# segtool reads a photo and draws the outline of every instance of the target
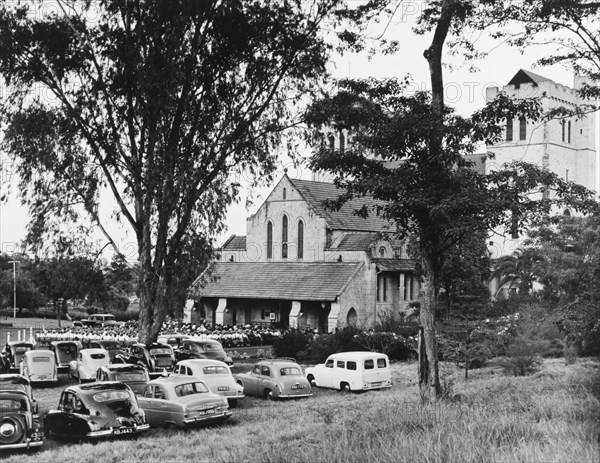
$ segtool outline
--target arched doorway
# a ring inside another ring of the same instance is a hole
[[[348,311],[347,318],[347,325],[352,326],[356,326],[357,322],[357,313],[355,309],[353,308],[352,308]]]

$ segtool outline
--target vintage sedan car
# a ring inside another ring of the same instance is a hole
[[[135,395],[128,385],[118,382],[96,382],[83,385],[75,385],[64,388],[57,409],[51,410],[45,415],[44,426],[47,437],[82,439],[138,434],[149,430],[149,425],[146,421],[144,413],[139,406]]]
[[[144,366],[136,364],[112,364],[102,367],[97,370],[96,380],[99,382],[106,381],[118,381],[128,385],[133,390],[135,394],[139,395],[143,393],[146,385],[150,380],[148,372]]]
[[[38,405],[36,401],[33,396],[33,392],[31,384],[29,380],[25,377],[19,374],[13,374],[10,373],[6,374],[0,374],[0,391],[6,391],[15,390],[25,392],[29,398],[32,404],[33,413],[37,416],[38,412]]]
[[[239,400],[244,398],[244,388],[239,384],[235,380],[228,365],[223,362],[217,360],[203,359],[190,359],[178,362],[174,369],[174,373],[177,374],[197,377],[204,381],[209,387],[212,392],[222,395],[226,397],[231,408],[235,408]]]
[[[109,353],[103,349],[81,349],[78,354],[77,360],[70,362],[69,367],[69,375],[73,378],[77,378],[80,383],[86,381],[92,381],[96,379],[97,370],[103,366],[106,366],[110,364],[110,360]]]
[[[50,350],[31,350],[26,352],[25,353],[20,364],[20,374],[26,378],[32,383],[47,382],[58,382],[58,375],[55,357],[55,353]]]
[[[82,346],[81,342],[77,341],[52,341],[50,344],[49,349],[54,352],[55,356],[58,373],[68,373],[70,362],[77,359],[77,355]]]
[[[109,352],[111,363],[115,361],[117,355],[121,355],[125,353],[122,347],[118,341],[105,339],[101,339],[97,340],[92,340],[87,342],[85,346],[87,348],[96,348],[103,349]]]
[[[34,344],[30,342],[22,341],[11,341],[6,344],[3,352],[5,356],[5,360],[7,364],[7,372],[18,372],[20,368],[20,363],[25,352],[34,349]]]
[[[139,364],[145,366],[153,377],[162,374],[173,371],[173,367],[176,362],[173,350],[168,344],[154,343],[148,345],[137,343],[129,347],[125,353],[117,355],[115,359],[115,363]]]
[[[210,391],[206,383],[195,377],[176,375],[154,379],[148,383],[142,396],[138,398],[139,404],[146,414],[147,419],[151,426],[160,426],[189,427],[226,421],[233,414],[229,409],[227,398]]]
[[[310,383],[303,375],[301,367],[292,359],[267,359],[257,362],[249,373],[235,375],[236,381],[243,386],[245,394],[266,398],[271,400],[275,399],[308,397],[313,394]]]
[[[38,447],[44,444],[44,433],[39,421],[37,413],[37,405],[26,391],[15,388],[5,389],[4,384],[0,384],[0,451],[11,449],[27,448]]]
[[[229,365],[233,365],[233,361],[227,354],[220,343],[214,340],[204,340],[191,338],[182,340],[179,348],[175,350],[175,354],[177,361],[189,359],[212,359],[221,361]]]
[[[389,388],[393,386],[388,355],[367,351],[356,351],[339,353],[330,355],[324,364],[320,364],[306,369],[307,380],[318,387],[331,388],[347,392]]]
[[[171,334],[165,334],[158,336],[157,343],[168,344],[173,347],[174,350],[179,348],[182,341],[186,339],[190,338],[190,336],[184,334],[175,333]]]

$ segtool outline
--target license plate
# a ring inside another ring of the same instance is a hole
[[[229,387],[225,386],[220,386],[219,388],[218,386],[218,391],[229,391]]]
[[[116,435],[129,434],[134,432],[134,429],[132,428],[119,428],[114,430],[113,434]]]
[[[372,388],[373,387],[382,385],[381,384],[381,382],[373,382],[375,383],[371,383]]]
[[[304,386],[302,385],[293,385],[291,388],[291,389],[296,390],[300,389],[304,389]]]

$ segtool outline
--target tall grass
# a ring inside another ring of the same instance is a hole
[[[91,444],[58,444],[50,442],[47,450],[31,455],[14,455],[4,460],[11,463],[34,461],[86,462],[137,461],[159,462],[192,460],[202,462],[395,462],[408,461],[431,462],[549,462],[560,461],[599,462],[600,402],[600,363],[586,359],[572,365],[565,365],[564,360],[546,360],[537,374],[527,377],[506,377],[498,369],[488,368],[474,372],[475,377],[466,383],[459,379],[461,372],[455,369],[454,391],[449,400],[427,405],[420,405],[415,364],[394,366],[395,385],[391,390],[348,395],[335,391],[318,390],[313,398],[291,402],[268,402],[248,400],[235,410],[233,420],[224,426],[188,431],[152,430],[148,436],[135,440],[120,440]]]

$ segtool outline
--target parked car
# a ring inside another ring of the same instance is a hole
[[[20,363],[25,352],[34,349],[34,344],[30,342],[22,341],[11,341],[6,344],[4,350],[5,360],[7,364],[7,372],[18,372]]]
[[[244,398],[244,388],[236,382],[228,365],[223,362],[217,360],[203,359],[189,359],[178,362],[174,369],[174,373],[177,374],[197,377],[206,383],[211,391],[226,397],[231,408],[235,408],[239,400]]]
[[[15,383],[3,381],[0,382],[0,451],[12,449],[39,447],[44,443],[44,433],[39,421],[37,413],[37,405],[33,400],[29,393],[19,388],[6,388],[7,383],[15,386]]]
[[[150,380],[148,372],[144,366],[136,364],[110,364],[106,366],[103,366],[97,370],[96,379],[98,382],[107,381],[118,381],[128,385],[133,390],[135,394],[139,395],[143,393],[146,385]]]
[[[131,346],[122,354],[117,355],[115,359],[115,363],[120,363],[139,364],[145,366],[151,374],[151,376],[156,376],[160,374],[173,371],[173,367],[176,362],[173,350],[168,344],[154,343],[147,345],[138,343]]]
[[[47,437],[68,438],[95,438],[137,434],[147,431],[149,426],[133,392],[127,385],[119,382],[95,382],[90,384],[69,386],[63,390],[57,409],[51,410],[45,415],[44,426]]]
[[[174,350],[179,348],[182,341],[191,337],[190,336],[183,334],[176,333],[174,334],[166,334],[158,336],[157,341],[159,343],[167,344],[171,346]]]
[[[54,352],[58,373],[68,373],[70,362],[77,359],[77,355],[82,346],[81,342],[77,341],[52,341],[50,344],[49,349]]]
[[[182,340],[179,348],[175,352],[175,356],[178,361],[189,359],[212,359],[221,361],[229,365],[233,365],[233,361],[227,354],[220,343],[214,340],[205,340],[190,338]]]
[[[380,353],[359,351],[339,353],[329,356],[324,364],[320,364],[306,369],[306,378],[314,385],[320,387],[338,389],[346,392],[388,388],[392,386],[391,373],[388,356]]]
[[[114,315],[110,314],[91,314],[88,318],[80,321],[86,326],[102,326],[117,325],[118,323]]]
[[[249,373],[235,375],[236,381],[243,386],[245,394],[273,399],[294,398],[307,397],[313,394],[310,383],[303,375],[301,367],[292,359],[268,359],[257,362]]]
[[[26,378],[32,383],[47,382],[58,382],[58,376],[55,355],[53,351],[49,350],[31,350],[24,353],[23,357],[20,364],[20,374]]]
[[[13,374],[9,373],[7,374],[0,374],[0,391],[4,390],[8,391],[11,390],[15,390],[25,392],[28,396],[32,404],[33,413],[37,416],[38,412],[38,406],[36,401],[33,396],[33,392],[30,381],[26,377],[19,374]]]
[[[226,398],[210,391],[209,387],[204,382],[197,378],[188,376],[173,375],[154,379],[148,383],[142,396],[138,398],[139,404],[144,411],[151,426],[165,426],[188,427],[198,425],[222,422],[230,418],[231,414]]]
[[[84,381],[91,381],[95,380],[98,369],[102,367],[110,364],[110,360],[109,353],[103,349],[81,349],[78,354],[77,360],[71,361],[69,365],[69,375],[73,378],[77,378],[80,383]]]
[[[103,349],[109,352],[111,363],[115,361],[117,355],[122,354],[125,352],[119,342],[114,340],[107,340],[102,339],[98,340],[92,340],[87,342],[85,348],[98,348]]]

